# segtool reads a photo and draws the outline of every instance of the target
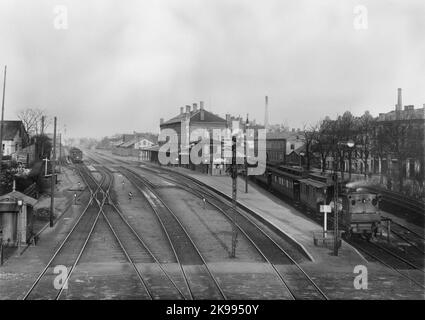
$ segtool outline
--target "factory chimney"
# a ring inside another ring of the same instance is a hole
[[[398,88],[398,96],[397,100],[396,111],[401,111],[402,109],[402,89],[400,88]]]
[[[268,113],[268,96],[265,96],[265,111],[264,126],[267,131],[268,129],[269,124],[268,121],[269,121],[268,116],[269,116]]]

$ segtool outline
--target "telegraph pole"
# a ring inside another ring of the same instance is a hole
[[[53,227],[54,205],[54,194],[55,182],[55,178],[56,148],[56,126],[57,120],[55,116],[54,118],[54,123],[53,144],[53,153],[51,161],[51,172],[51,198],[50,223],[50,227]]]
[[[232,245],[230,258],[235,258],[236,256],[236,252],[237,240],[238,232],[236,224],[236,217],[237,211],[236,213],[237,205],[236,203],[237,199],[237,174],[236,153],[236,136],[232,136],[232,163],[231,167],[232,187],[232,208],[234,212],[233,218],[232,233]]]
[[[59,173],[61,173],[62,165],[62,150],[61,139],[62,133],[60,133],[59,136]]]
[[[44,130],[45,116],[43,115],[41,119],[41,136],[45,135],[44,134]],[[41,155],[43,158],[44,154],[44,142],[42,142],[41,147]],[[43,139],[43,137],[40,138]]]
[[[1,171],[1,163],[3,155],[3,134],[4,116],[4,110],[5,94],[6,82],[6,78],[7,66],[5,66],[4,71],[3,93],[2,102],[1,123],[0,121],[0,173]]]
[[[245,193],[248,193],[248,167],[247,154],[248,156],[247,149],[247,140],[248,136],[247,131],[249,125],[248,114],[247,115],[245,127],[245,132],[244,147],[245,159],[244,163],[245,167]]]

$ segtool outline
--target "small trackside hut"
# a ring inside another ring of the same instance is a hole
[[[6,246],[19,246],[30,242],[33,235],[33,209],[37,201],[37,200],[17,191],[13,191],[0,197],[0,229],[2,232],[2,243]]]

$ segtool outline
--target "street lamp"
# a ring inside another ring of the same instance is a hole
[[[338,175],[336,170],[334,170],[333,178],[334,180],[334,215],[335,213],[334,222],[334,252],[335,256],[338,256],[339,242],[339,235],[338,222],[339,224],[338,217],[339,206],[338,197]],[[353,140],[349,140],[346,142],[339,142],[338,145],[346,146],[351,149],[352,148],[353,148],[355,144]],[[349,171],[351,174],[351,166]]]

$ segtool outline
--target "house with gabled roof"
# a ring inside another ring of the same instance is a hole
[[[3,123],[3,136],[2,140],[3,149],[2,147],[3,152],[3,156],[10,156],[15,153],[16,153],[29,145],[30,139],[28,134],[21,120],[4,120]]]

